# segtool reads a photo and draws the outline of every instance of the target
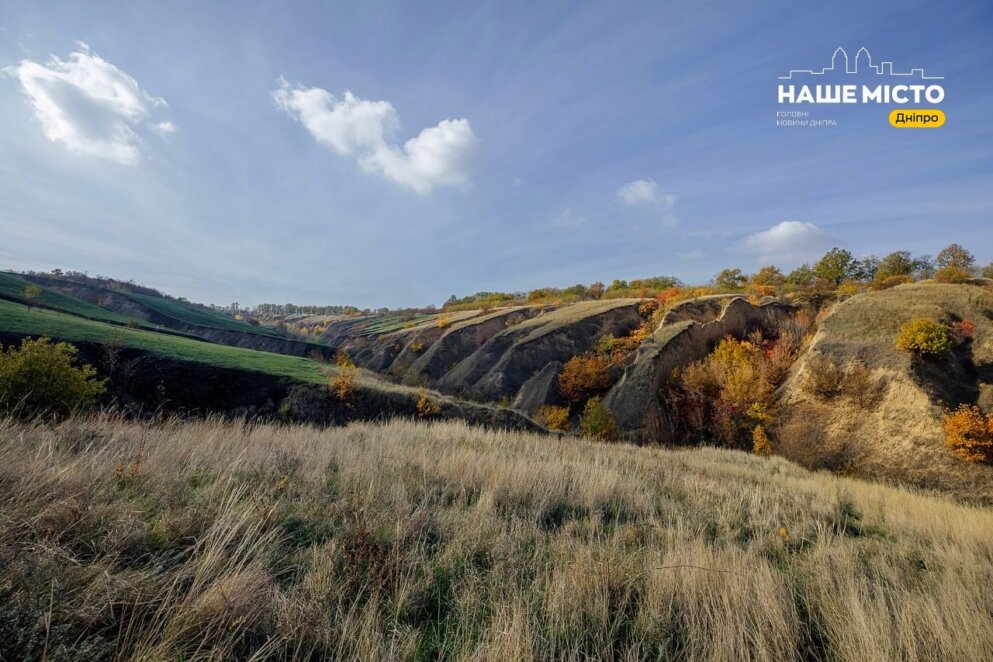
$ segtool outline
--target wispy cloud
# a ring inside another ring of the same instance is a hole
[[[659,192],[658,183],[651,179],[640,179],[623,184],[617,191],[617,196],[623,204],[630,207],[648,209],[658,217],[664,227],[673,227],[678,223],[675,214],[676,195],[669,193],[664,195]]]
[[[295,86],[280,78],[279,88],[271,93],[277,106],[302,124],[318,142],[330,148],[339,155],[354,158],[363,171],[377,174],[424,195],[437,186],[460,187],[469,184],[473,158],[478,142],[467,119],[446,119],[431,127],[423,129],[417,137],[408,140],[401,148],[388,140],[399,127],[399,119],[393,105],[387,101],[362,100],[347,90],[340,99],[322,88]]]
[[[32,107],[46,137],[74,152],[111,160],[128,165],[138,164],[142,153],[142,139],[137,130],[145,127],[164,134],[176,129],[170,121],[151,122],[150,117],[155,110],[167,107],[166,101],[143,90],[134,78],[91,51],[86,44],[80,43],[77,50],[71,53],[67,61],[53,55],[47,65],[24,59],[18,65],[5,68],[3,73],[18,80]]]

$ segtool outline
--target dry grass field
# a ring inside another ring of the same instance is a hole
[[[304,659],[387,660],[392,659],[979,660],[993,652],[993,512],[929,495],[801,469],[783,460],[709,449],[677,452],[477,429],[458,423],[391,422],[332,429],[205,422],[148,425],[93,418],[45,427],[0,420],[0,659]]]

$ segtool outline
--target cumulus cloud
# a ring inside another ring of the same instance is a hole
[[[478,141],[467,119],[445,119],[435,126],[423,129],[418,135],[400,146],[392,143],[389,138],[399,129],[399,118],[390,102],[362,100],[347,90],[340,98],[323,89],[290,85],[285,79],[280,79],[280,86],[271,94],[277,106],[302,124],[317,141],[342,156],[354,158],[364,172],[377,174],[422,194],[428,193],[436,186],[460,187],[468,184],[474,155]]]
[[[753,255],[762,261],[779,261],[785,263],[797,263],[816,258],[834,243],[830,235],[819,227],[811,223],[796,221],[783,221],[766,230],[746,236],[735,248],[736,252]]]
[[[46,137],[74,152],[112,160],[124,164],[132,165],[140,161],[142,140],[137,130],[147,127],[161,133],[171,132],[176,127],[169,121],[152,122],[149,117],[157,110],[167,107],[166,101],[143,90],[135,79],[94,53],[85,44],[79,43],[78,50],[71,53],[67,61],[53,55],[47,64],[26,60],[3,70],[5,74],[18,80],[32,107]]]
[[[651,179],[640,179],[623,184],[617,191],[617,195],[621,202],[628,206],[638,208],[648,208],[658,215],[664,227],[674,227],[677,223],[674,207],[676,200],[676,196],[672,194],[659,194],[658,183]]]

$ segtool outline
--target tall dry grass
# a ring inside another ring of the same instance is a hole
[[[207,422],[148,425],[93,419],[47,427],[0,421],[0,659],[419,659],[954,660],[989,659],[993,641],[993,513],[940,498],[800,469],[780,459],[709,449],[678,452],[482,430],[459,424],[392,423],[329,429]]]

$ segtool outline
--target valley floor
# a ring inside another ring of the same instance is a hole
[[[473,428],[460,423],[391,422],[329,429],[207,421],[151,425],[93,418],[47,427],[0,420],[0,659],[267,659],[630,659],[749,660],[837,659],[982,660],[993,648],[993,512],[938,497],[802,469],[783,460],[710,449],[673,451]]]

